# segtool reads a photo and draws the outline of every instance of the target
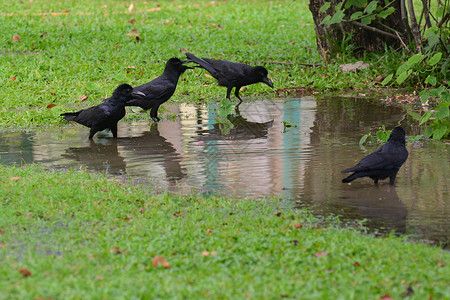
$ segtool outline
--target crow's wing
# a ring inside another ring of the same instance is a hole
[[[88,127],[92,127],[98,124],[100,124],[108,120],[112,113],[113,108],[107,103],[102,103],[102,104],[83,110],[82,110],[74,120],[79,123]]]
[[[253,68],[251,66],[244,64],[239,63],[235,63],[224,60],[215,60],[204,58],[202,59],[206,61],[213,67],[215,73],[211,73],[219,82],[223,82],[224,80],[228,82],[236,83],[245,81],[249,75],[249,71]]]
[[[176,81],[174,84],[173,80],[170,80],[161,76],[152,81],[142,85],[135,87],[134,90],[142,92],[146,95],[144,99],[133,99],[127,102],[125,106],[140,106],[144,103],[154,100],[160,100],[165,101],[170,98],[173,94],[176,88]]]
[[[401,166],[404,161],[401,154],[402,152],[400,148],[388,143],[379,148],[371,154],[365,157],[354,167],[343,170],[342,173],[362,171],[386,169],[390,169]]]

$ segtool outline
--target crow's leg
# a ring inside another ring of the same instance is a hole
[[[153,121],[155,122],[159,122],[160,120],[160,118],[158,118],[157,113],[158,110],[160,105],[154,105],[151,110],[150,115]]]
[[[230,97],[231,91],[233,87],[231,86],[232,87],[227,87],[227,93],[226,98],[230,100],[231,100]]]
[[[242,87],[238,86],[235,88],[235,96],[241,101],[237,104],[238,106],[244,101],[240,98],[239,94],[240,88]]]
[[[393,186],[396,178],[397,172],[394,173],[396,174],[391,175],[390,178],[390,185]]]
[[[98,130],[96,128],[92,128],[90,129],[89,140],[92,140],[93,138],[93,137]]]
[[[112,133],[114,138],[117,138],[117,123],[113,125],[108,129],[110,129]]]

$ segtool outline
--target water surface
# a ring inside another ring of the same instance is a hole
[[[371,179],[360,179],[346,185],[340,182],[345,176],[340,171],[355,164],[362,158],[377,148],[369,146],[362,148],[357,144],[361,136],[370,131],[374,132],[383,124],[389,129],[401,124],[408,134],[416,134],[416,128],[410,124],[405,111],[399,107],[387,106],[376,100],[346,97],[332,98],[305,97],[288,99],[268,99],[243,102],[238,112],[228,118],[234,126],[228,134],[223,134],[216,120],[216,107],[188,105],[167,105],[169,117],[157,124],[142,121],[130,123],[120,122],[117,140],[112,139],[109,132],[98,133],[92,143],[88,139],[88,129],[77,124],[56,128],[46,128],[29,131],[4,131],[0,133],[0,162],[5,165],[31,163],[38,163],[48,168],[65,169],[69,167],[105,172],[114,176],[130,177],[162,191],[184,192],[219,193],[237,197],[281,196],[297,207],[306,207],[323,216],[338,215],[347,223],[365,220],[372,231],[406,233],[417,239],[433,240],[448,245],[450,224],[450,183],[450,144],[431,142],[407,144],[410,155],[398,174],[395,187],[390,187],[387,181],[383,181],[376,187]],[[290,123],[292,127],[285,127],[282,121]]]

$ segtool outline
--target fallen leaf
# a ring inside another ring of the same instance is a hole
[[[277,212],[275,215],[278,217],[282,216],[281,215],[281,212]]]
[[[16,79],[16,77],[14,76],[10,78],[11,81],[15,81]]]
[[[129,23],[134,24],[136,22],[135,18],[132,18],[129,22]]]
[[[83,95],[77,99],[80,101],[84,101],[89,97],[87,95]]]
[[[143,213],[145,211],[145,207],[141,207],[139,210],[139,213]]]
[[[294,224],[294,227],[297,228],[301,228],[304,226],[300,224]]]
[[[18,36],[17,34],[13,36],[12,41],[14,42],[21,41],[22,40],[19,35]]]
[[[130,218],[126,217],[123,219],[126,221],[130,221]]]
[[[46,108],[50,109],[56,106],[56,105],[52,103],[46,106],[48,107]]]
[[[161,10],[161,8],[160,7],[156,7],[156,8],[147,9],[147,12],[152,12]]]
[[[208,78],[212,78],[212,76],[208,74],[205,73],[204,76]]]
[[[317,257],[328,256],[329,251],[319,251],[315,253],[314,256]]]
[[[208,256],[211,254],[207,251],[203,251],[202,254],[202,256]]]
[[[16,181],[20,179],[20,177],[10,177],[10,180],[12,180]]]
[[[361,264],[357,261],[355,261],[353,265],[356,267],[359,267],[360,265]]]
[[[436,265],[439,267],[444,267],[445,266],[445,262],[440,261],[440,263],[439,261]]]
[[[20,270],[19,268],[19,272],[23,275],[21,276],[26,277],[32,276],[32,274],[28,269],[22,268]]]
[[[115,247],[110,249],[109,251],[114,254],[121,254],[122,252],[119,248],[118,246]]]
[[[208,234],[212,234],[213,232],[211,229],[207,229],[206,231]]]
[[[163,258],[165,257],[159,256],[155,256],[154,258],[153,256],[152,263],[153,267],[156,268],[160,265],[165,268],[170,268],[170,264]]]
[[[389,294],[387,294],[383,295],[383,296],[378,299],[380,300],[393,300],[393,296],[392,298]]]
[[[134,4],[132,2],[128,8],[128,11],[131,12],[132,12],[133,8],[134,8]]]

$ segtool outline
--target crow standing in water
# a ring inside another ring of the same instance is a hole
[[[145,97],[144,93],[136,91],[128,84],[121,84],[116,88],[111,97],[107,99],[107,101],[93,107],[72,113],[65,113],[61,114],[66,121],[74,121],[90,128],[90,132],[89,139],[92,140],[96,132],[106,129],[110,129],[114,138],[117,138],[117,124],[125,115],[125,103],[135,97]]]
[[[145,110],[151,109],[150,116],[154,122],[158,122],[161,119],[156,115],[160,105],[167,101],[175,92],[180,75],[187,69],[194,69],[183,65],[184,62],[175,57],[167,61],[163,74],[152,81],[134,88],[134,91],[138,91],[144,93],[146,96],[142,99],[133,99],[127,102],[125,106],[138,106]]]
[[[255,67],[240,63],[235,63],[224,60],[216,60],[205,58],[199,58],[190,53],[185,53],[187,58],[186,62],[194,62],[200,65],[196,67],[199,67],[203,68],[211,74],[218,82],[219,86],[227,87],[227,94],[226,98],[230,99],[230,95],[233,88],[235,88],[235,96],[240,100],[239,104],[243,102],[239,95],[239,91],[241,87],[252,84],[261,82],[266,84],[273,89],[273,83],[267,76],[268,72],[264,67],[260,66]]]
[[[350,182],[361,177],[371,177],[376,185],[380,179],[382,180],[388,177],[390,178],[390,185],[394,185],[395,178],[400,168],[406,160],[408,156],[408,152],[405,146],[405,130],[401,127],[395,127],[391,133],[387,143],[376,150],[376,151],[362,159],[356,166],[343,170],[342,173],[354,172],[353,174],[342,180],[343,183]]]

